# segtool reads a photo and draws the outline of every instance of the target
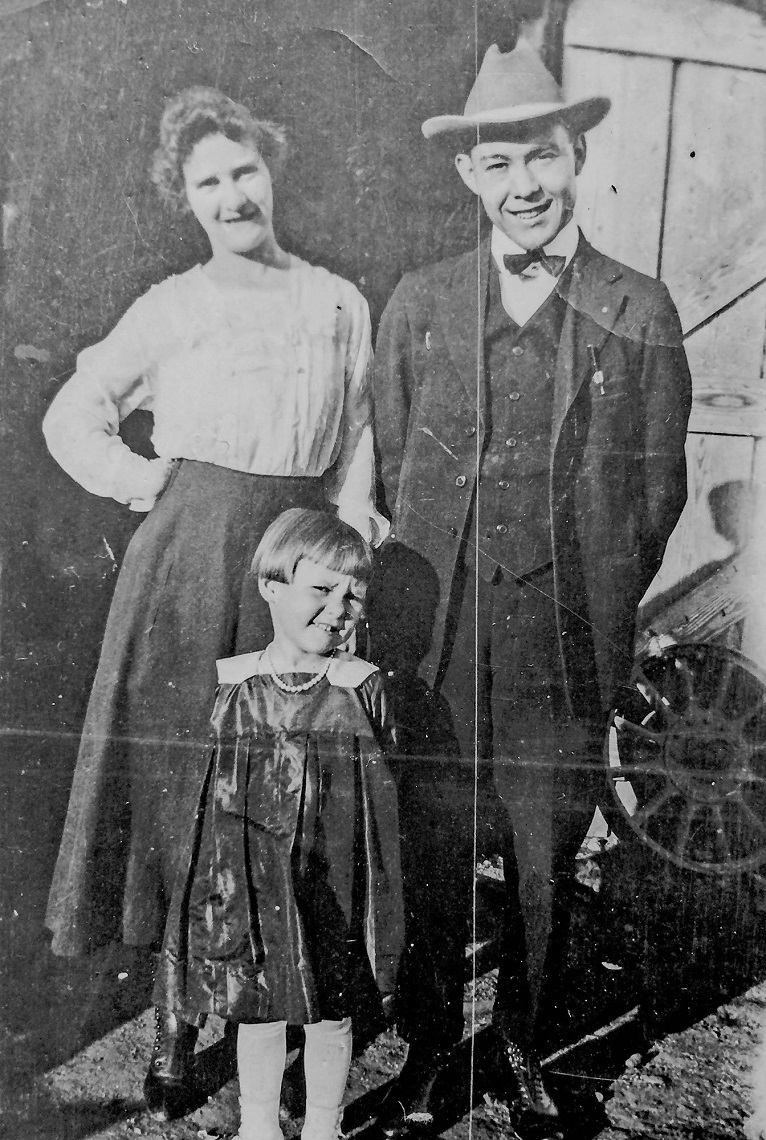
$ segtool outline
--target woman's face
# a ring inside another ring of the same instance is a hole
[[[184,166],[184,178],[187,197],[191,210],[208,236],[214,255],[247,254],[273,243],[273,201],[271,177],[268,168],[258,152],[247,144],[236,142],[218,133],[206,136],[197,143]]]

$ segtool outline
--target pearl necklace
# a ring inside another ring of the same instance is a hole
[[[277,672],[272,661],[269,648],[266,648],[263,655],[267,665],[270,676],[279,689],[287,693],[298,693],[307,691],[316,686],[327,675],[332,660],[332,656],[328,657],[325,665],[323,669],[308,681],[299,685],[291,685],[284,681],[282,679]]]

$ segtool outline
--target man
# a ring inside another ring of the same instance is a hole
[[[410,1126],[433,1121],[433,1090],[448,1050],[461,1037],[465,928],[462,908],[468,895],[476,824],[500,834],[507,893],[506,925],[493,1021],[504,1054],[521,1129],[550,1136],[558,1111],[543,1083],[537,1059],[557,984],[568,919],[567,884],[593,810],[607,715],[630,672],[637,605],[657,570],[685,500],[684,442],[691,393],[678,316],[664,286],[594,251],[573,222],[577,177],[586,158],[584,134],[607,114],[609,101],[599,97],[568,103],[532,49],[521,41],[510,54],[489,48],[463,113],[426,121],[423,134],[454,137],[457,171],[492,223],[491,237],[469,253],[403,277],[383,315],[376,352],[376,418],[382,482],[393,521],[371,623],[400,705],[408,748],[421,756],[405,767],[402,798],[405,881],[410,921],[408,987],[398,1013],[411,1049],[395,1098]],[[486,775],[491,766],[503,812],[492,818]]]

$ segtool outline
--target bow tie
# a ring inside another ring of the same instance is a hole
[[[552,276],[557,278],[563,271],[567,260],[564,256],[547,254],[541,247],[521,254],[504,254],[503,261],[506,269],[513,275],[520,275],[533,264],[540,264],[542,268]]]

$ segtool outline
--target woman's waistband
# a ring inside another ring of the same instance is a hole
[[[276,486],[282,485],[286,487],[304,485],[308,488],[322,485],[322,476],[284,476],[249,472],[205,461],[181,458],[174,461],[175,472],[183,470],[186,474],[200,478],[243,483],[259,482]]]
[[[329,509],[323,480],[319,477],[262,475],[225,467],[212,463],[184,458],[175,461],[170,478],[155,507],[155,511],[164,504],[165,510],[182,509],[203,512],[207,511],[229,516],[244,511],[269,511],[275,506],[284,509],[291,506],[301,506],[316,509]]]

